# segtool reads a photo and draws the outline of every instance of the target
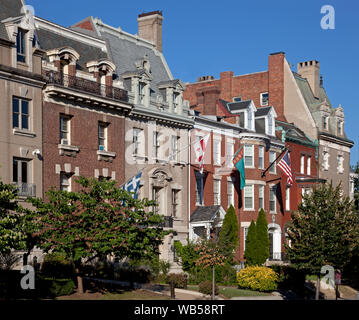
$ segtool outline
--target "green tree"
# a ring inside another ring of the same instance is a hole
[[[238,246],[238,221],[236,213],[235,208],[231,205],[228,209],[223,221],[223,223],[219,235],[219,240],[218,244],[221,249],[223,256],[227,257],[227,261],[231,264],[233,263],[235,251]]]
[[[164,236],[170,232],[164,231],[159,225],[164,222],[163,217],[149,210],[155,203],[147,199],[141,200],[133,199],[131,194],[115,186],[116,181],[100,181],[96,179],[81,178],[76,181],[81,187],[81,192],[69,192],[52,189],[47,193],[48,201],[40,199],[29,199],[36,208],[36,219],[40,227],[38,234],[40,248],[46,251],[65,253],[67,257],[73,261],[78,275],[78,291],[82,293],[82,278],[80,273],[83,260],[106,256],[111,253],[120,258],[126,257],[136,260],[146,259],[150,260],[159,254],[159,247],[163,242]]]
[[[317,287],[317,299],[319,296],[320,272],[323,265],[329,265],[336,269],[342,270],[348,263],[351,259],[359,243],[359,218],[355,210],[353,202],[347,197],[342,195],[342,191],[340,185],[335,188],[330,184],[323,184],[314,189],[312,193],[303,197],[303,201],[298,207],[298,211],[292,213],[292,218],[288,225],[288,237],[291,245],[285,245],[287,255],[294,267],[300,270],[305,270],[311,274],[318,274]]]
[[[11,253],[12,249],[19,250],[24,249],[26,244],[26,237],[24,232],[21,215],[22,208],[17,201],[17,194],[16,187],[12,185],[5,184],[0,180],[0,254],[7,255]]]
[[[246,260],[246,264],[250,266],[257,265],[258,263],[257,252],[256,248],[257,248],[256,225],[253,219],[248,229],[248,234],[247,232],[245,251],[244,255]]]
[[[359,166],[359,162],[357,162],[357,163],[353,168],[354,172],[358,175],[354,180],[354,201],[356,208],[357,212],[359,212]]]
[[[261,209],[257,218],[256,227],[257,248],[256,249],[257,263],[260,265],[264,264],[269,257],[269,248],[270,242],[268,234],[268,225],[266,217],[266,215],[263,209]]]
[[[199,254],[196,250],[197,246],[198,245],[191,241],[188,241],[187,245],[181,245],[183,244],[179,241],[175,241],[174,243],[176,251],[177,256],[182,267],[183,271],[189,272],[193,272],[196,267],[196,262],[199,258]]]

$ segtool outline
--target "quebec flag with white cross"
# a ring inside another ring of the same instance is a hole
[[[135,198],[133,199],[137,199],[138,194],[137,194],[139,187],[142,174],[142,171],[135,176],[128,180],[122,188],[123,190],[134,193],[133,197]]]

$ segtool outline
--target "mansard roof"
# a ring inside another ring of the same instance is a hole
[[[23,5],[22,1],[20,0],[0,0],[0,9],[1,7],[0,14],[0,39],[8,41],[10,40],[4,24],[2,21],[9,18],[13,18],[18,17],[23,15],[24,13],[21,12]]]
[[[46,51],[57,48],[64,47],[70,47],[79,53],[80,57],[77,63],[77,67],[82,70],[87,70],[86,64],[90,61],[104,59],[108,59],[107,53],[102,51],[100,47],[94,46],[89,43],[75,39],[72,36],[71,38],[60,32],[60,28],[58,32],[55,32],[52,27],[51,30],[43,27],[41,25],[37,31],[38,40],[40,45],[40,48]]]

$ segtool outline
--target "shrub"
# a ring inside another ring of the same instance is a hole
[[[279,275],[278,284],[278,288],[281,289],[287,290],[291,290],[298,293],[303,293],[305,281],[306,271],[300,270],[298,270],[291,266],[277,265],[272,265],[270,268],[274,271]]]
[[[171,273],[167,275],[167,279],[166,280],[167,284],[170,284],[172,280],[173,282],[174,280],[174,284],[175,288],[186,288],[187,282],[187,278],[185,274],[183,273],[179,274]]]
[[[249,267],[241,270],[237,274],[237,278],[238,284],[240,288],[248,289],[258,291],[271,291],[276,290],[277,286],[278,279],[278,275],[270,268],[257,266]]]
[[[208,280],[204,281],[199,284],[199,292],[200,292],[207,295],[212,295],[212,282]],[[215,295],[218,295],[219,293],[219,289],[217,285],[215,285]]]
[[[65,254],[59,253],[51,253],[46,255],[42,264],[41,270],[41,274],[46,277],[56,278],[63,279],[68,279],[74,277],[74,266],[72,262],[67,259]]]

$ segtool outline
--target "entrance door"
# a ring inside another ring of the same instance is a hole
[[[269,260],[273,260],[273,233],[269,233]]]

